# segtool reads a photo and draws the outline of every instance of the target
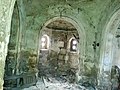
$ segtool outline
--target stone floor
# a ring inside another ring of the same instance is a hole
[[[93,89],[88,88],[90,89],[88,89],[83,86],[81,86],[77,84],[72,84],[67,82],[59,81],[54,78],[48,78],[50,79],[46,78],[41,78],[43,79],[38,79],[38,81],[36,85],[37,86],[32,86],[28,88],[24,88],[23,90],[95,90]]]

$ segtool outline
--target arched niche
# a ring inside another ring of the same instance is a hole
[[[50,62],[54,62],[49,60],[52,56],[53,54],[53,57],[56,57],[57,56],[56,60],[55,65],[59,65],[54,67],[58,72],[58,67],[59,67],[65,63],[66,63],[71,60],[70,64],[72,66],[69,66],[70,68],[75,65],[73,63],[77,63],[78,67],[79,70],[77,71],[76,75],[80,75],[81,72],[82,74],[83,68],[83,62],[84,62],[83,58],[85,54],[85,33],[81,25],[81,23],[77,22],[70,18],[66,17],[55,17],[51,19],[46,22],[42,28],[42,30],[40,32],[40,41],[41,39],[44,35],[48,35],[49,37],[49,49],[43,50],[45,49],[41,49],[42,43],[39,43],[40,56],[39,63],[40,63],[38,69],[39,67],[39,70],[45,66],[47,66],[47,63],[50,61]],[[70,50],[70,47],[71,37],[73,40],[73,36],[74,38],[77,41],[78,45],[77,43],[77,48],[76,52],[74,52]],[[57,44],[52,44],[55,42],[57,42]],[[60,25],[63,25],[63,27],[60,27]],[[61,61],[61,63],[59,63],[59,61],[60,59]],[[77,61],[75,62],[74,61],[75,59]],[[63,60],[64,63],[62,63]],[[43,67],[40,66],[44,65],[43,66]],[[64,68],[65,64],[63,67]],[[40,72],[40,74],[39,77],[41,74]],[[41,58],[42,56],[43,58]],[[42,59],[44,58],[44,60]],[[70,60],[68,60],[69,58]],[[43,72],[42,70],[41,72]],[[55,56],[54,55],[55,53]],[[73,59],[74,57],[74,60]],[[45,72],[45,69],[44,70]]]
[[[110,78],[111,74],[111,70],[114,60],[113,56],[114,58],[115,44],[116,36],[117,28],[119,27],[120,21],[120,9],[114,13],[107,24],[106,25],[103,31],[103,36],[102,40],[103,40],[100,52],[100,70],[99,74],[100,78],[99,76],[100,80],[100,83],[104,83],[103,82],[107,84],[104,84],[110,86],[110,82],[111,76]]]

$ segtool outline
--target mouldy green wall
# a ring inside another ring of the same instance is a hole
[[[98,32],[97,41],[98,42],[100,43],[100,47],[102,45],[101,40],[102,34],[102,30],[104,30],[104,27],[105,25],[109,20],[111,16],[120,6],[120,1],[118,0],[107,0],[103,1],[99,0],[48,0],[24,0],[23,3],[25,7],[26,16],[26,24],[25,33],[23,37],[23,45],[26,49],[30,49],[29,48],[37,50],[38,40],[38,34],[42,27],[45,22],[52,18],[56,16],[60,16],[60,11],[62,12],[62,16],[66,16],[71,18],[77,22],[80,23],[78,22],[82,23],[85,30],[86,36],[86,59],[86,63],[84,63],[88,66],[86,70],[87,71],[87,75],[90,75],[95,76],[90,72],[94,72],[90,70],[92,70],[93,66],[94,65],[98,66],[99,60],[99,49],[101,48],[97,48],[97,53],[96,51],[97,56],[95,61],[94,58],[94,51],[92,46],[93,42],[95,39],[95,32]],[[9,5],[12,5],[13,2],[4,0],[0,0],[0,20],[4,20],[0,22],[0,31],[6,31],[8,30],[6,37],[7,37],[9,31],[9,27],[6,28],[7,24],[10,24],[9,18],[10,18],[9,14],[8,14],[9,9]],[[5,57],[6,56],[2,57],[0,68],[1,73],[0,76],[0,88],[1,88],[3,76],[3,70]],[[7,13],[5,13],[5,9],[7,12]],[[10,14],[12,11],[9,12]],[[4,51],[4,53],[3,56],[5,53]]]
[[[94,59],[94,52],[93,47],[92,45],[95,40],[95,32],[98,32],[97,41],[99,44],[101,39],[100,37],[102,32],[102,28],[104,24],[103,24],[101,25],[101,21],[105,23],[106,20],[101,20],[102,16],[104,17],[104,14],[111,14],[109,13],[113,10],[109,9],[113,7],[108,7],[108,5],[110,6],[113,2],[110,1],[112,0],[107,0],[103,2],[99,0],[73,0],[75,1],[69,0],[51,0],[47,1],[47,0],[42,1],[38,0],[26,2],[26,0],[24,1],[26,16],[26,21],[27,19],[26,28],[26,42],[27,48],[32,48],[37,50],[38,38],[35,37],[39,35],[38,34],[45,22],[54,17],[65,16],[72,18],[74,20],[79,23],[79,22],[82,23],[83,26],[85,30],[86,36],[86,48],[85,65],[88,66],[84,69],[86,69],[86,74],[89,75],[93,74],[92,68],[98,68],[99,56],[98,54],[96,57],[96,59]],[[99,46],[97,49],[97,55],[99,52]],[[108,12],[105,12],[106,10],[107,7]],[[115,5],[118,3],[114,4]],[[105,18],[106,19],[107,19],[107,17]],[[95,71],[97,71],[96,69]],[[61,14],[63,15],[60,15]]]
[[[48,1],[46,0],[43,1],[37,0],[27,2],[26,0],[24,1],[26,16],[26,34],[25,38],[27,47],[28,48],[36,49],[37,50],[38,38],[37,38],[39,34],[38,34],[45,22],[52,18],[57,16],[57,17],[61,16],[60,14],[61,12],[62,16],[66,16],[71,18],[77,22],[83,23],[82,24],[85,30],[86,36],[86,48],[85,65],[87,65],[86,70],[87,74],[90,75],[92,74],[92,68],[98,68],[99,58],[99,47],[97,47],[96,57],[94,60],[94,52],[93,47],[92,45],[95,40],[95,32],[97,32],[97,37],[96,39],[98,43],[100,43],[100,46],[103,44],[100,42],[102,33],[103,28],[107,20],[109,20],[110,16],[114,12],[112,11],[117,9],[119,4],[119,0],[112,1],[110,0],[101,1],[99,0],[73,0],[75,1],[69,0],[50,0]],[[97,72],[97,69],[96,70]]]

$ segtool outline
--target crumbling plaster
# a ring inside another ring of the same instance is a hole
[[[105,83],[108,82],[110,82],[110,78],[111,70],[114,60],[114,53],[115,47],[114,42],[116,37],[116,33],[118,29],[117,28],[119,27],[120,21],[120,10],[119,10],[115,12],[108,23],[104,29],[104,34],[103,38],[104,38],[102,47],[101,48],[100,53],[101,51],[100,56],[100,76],[103,77],[103,79],[101,78],[102,79],[101,82],[102,83],[104,78],[105,78],[106,78]],[[110,83],[106,83],[108,84],[109,87],[110,85]]]
[[[33,1],[29,0],[24,0],[25,9],[26,13],[26,28],[23,28],[26,30],[23,41],[26,41],[26,43],[23,42],[23,47],[28,47],[37,50],[37,44],[38,39],[33,45],[32,37],[36,37],[36,36],[41,29],[45,22],[54,17],[59,16],[59,17],[62,16],[60,15],[69,17],[73,19],[78,23],[81,22],[85,31],[86,37],[87,42],[86,40],[85,56],[83,56],[85,60],[89,58],[88,62],[91,62],[93,59],[93,63],[97,66],[99,62],[99,49],[101,48],[97,48],[97,50],[96,54],[98,54],[94,62],[94,54],[93,56],[94,51],[92,46],[93,42],[95,39],[95,32],[97,32],[97,42],[99,42],[101,47],[103,45],[101,41],[105,40],[104,39],[103,37],[101,40],[101,35],[104,36],[102,33],[102,30],[104,34],[105,29],[104,30],[105,25],[109,22],[109,20],[114,12],[119,8],[120,2],[119,0],[108,0],[104,1],[98,0],[81,0],[79,1],[77,0],[73,2],[72,0],[65,0],[67,1],[61,0],[50,0],[49,2],[46,0],[37,0]],[[0,53],[1,53],[0,60],[1,64],[0,62],[0,85],[1,90],[2,90],[3,81],[4,69],[6,55],[7,51],[7,47],[9,40],[10,29],[11,21],[12,14],[15,1],[16,0],[0,0],[0,27],[0,32],[2,37],[0,37],[0,46],[1,44]],[[29,32],[32,34],[30,34],[26,33]],[[35,32],[35,33],[31,33],[33,32]],[[26,39],[30,38],[29,39],[29,40]]]
[[[1,25],[0,30],[0,34],[1,32],[0,39],[0,90],[4,89],[3,88],[3,81],[4,71],[5,61],[7,53],[7,47],[9,40],[10,32],[11,18],[12,14],[15,1],[16,0],[0,0],[0,27]]]

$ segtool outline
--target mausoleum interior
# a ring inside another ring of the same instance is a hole
[[[0,90],[120,90],[120,0],[0,0]]]

